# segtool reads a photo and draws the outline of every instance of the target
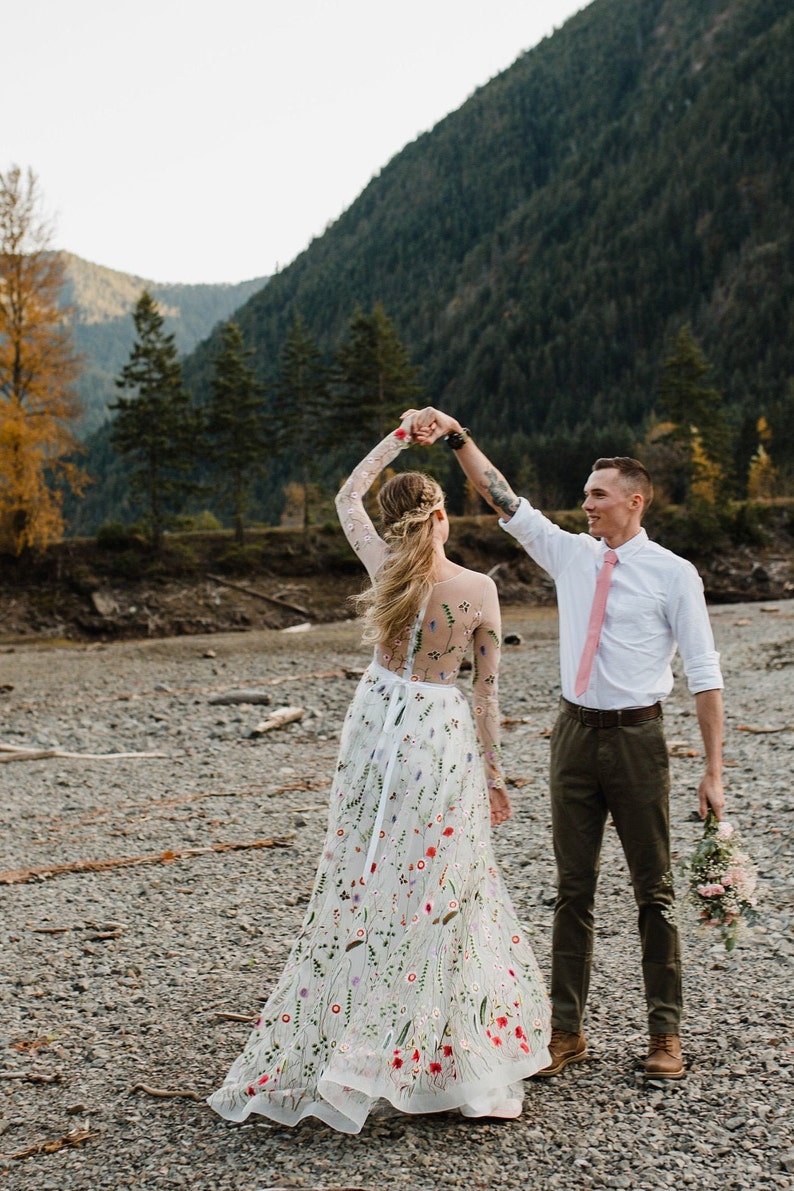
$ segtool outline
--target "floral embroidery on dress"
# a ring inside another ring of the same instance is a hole
[[[433,589],[422,621],[388,654],[376,655],[361,680],[345,717],[330,802],[328,831],[301,931],[244,1049],[208,1103],[225,1118],[242,1121],[253,1111],[290,1125],[312,1114],[341,1131],[358,1132],[379,1098],[409,1112],[441,1111],[490,1096],[496,1104],[508,1094],[522,1097],[520,1081],[547,1062],[550,1009],[543,981],[496,865],[490,840],[490,814],[486,772],[499,758],[498,667],[500,632],[498,601],[492,579],[463,570]],[[363,496],[372,480],[404,444],[392,435],[377,447],[343,487],[336,502],[350,542],[374,576],[386,552],[364,509]],[[476,716],[454,682],[472,636],[475,644],[472,680]]]

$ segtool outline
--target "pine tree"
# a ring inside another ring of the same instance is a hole
[[[419,403],[422,387],[417,381],[418,369],[410,363],[409,357],[382,305],[378,301],[369,316],[357,308],[349,325],[348,339],[337,349],[334,368],[334,396],[335,424],[339,429],[339,441],[354,441],[367,445],[384,436],[397,421],[404,410]]]
[[[209,457],[219,481],[221,500],[231,507],[235,538],[241,546],[244,541],[244,516],[250,504],[251,492],[254,481],[264,470],[266,437],[263,404],[263,390],[248,362],[253,353],[245,348],[240,328],[231,320],[221,328],[221,349],[213,359],[214,373],[211,382],[211,395],[206,424]]]
[[[663,415],[673,423],[672,438],[683,445],[687,460],[687,490],[690,491],[705,467],[709,472],[709,484],[723,482],[729,467],[729,437],[722,396],[708,381],[711,368],[689,325],[685,324],[680,330],[670,352],[663,363],[659,390]]]
[[[4,174],[0,173],[0,547],[17,555],[28,548],[41,547],[61,537],[63,530],[62,504],[64,485],[79,495],[87,479],[70,458],[78,447],[71,426],[79,414],[79,404],[72,388],[80,370],[68,322],[70,311],[59,303],[65,279],[63,258],[49,249],[49,231],[41,214],[37,177],[29,170],[25,178],[17,166]]]
[[[172,335],[164,332],[164,320],[150,294],[144,289],[135,307],[133,318],[138,337],[116,383],[119,389],[133,391],[135,396],[121,396],[109,407],[116,412],[111,435],[114,448],[121,454],[130,456],[133,464],[132,489],[143,499],[153,550],[158,553],[170,514],[192,487],[187,474],[194,462],[198,423],[182,380],[182,371]]]
[[[308,536],[311,520],[311,496],[317,477],[317,463],[321,448],[326,444],[329,425],[328,373],[316,342],[305,326],[301,317],[297,315],[287,335],[281,355],[279,376],[276,386],[277,407],[274,422],[274,439],[278,453],[291,457],[297,467],[303,491],[303,514],[302,519],[304,536]]]

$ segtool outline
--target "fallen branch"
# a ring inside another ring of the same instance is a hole
[[[17,1152],[1,1156],[11,1160],[19,1160],[47,1153],[54,1153],[68,1146],[76,1146],[99,1136],[99,1133],[85,1128],[77,1128],[55,1139],[45,1139]]]
[[[183,695],[204,695],[227,690],[227,685],[217,686],[191,686],[174,688],[119,692],[101,695],[86,695],[86,701],[95,704],[102,704],[118,702],[129,702],[156,697],[173,697]],[[345,667],[324,671],[316,671],[272,677],[263,677],[239,681],[237,685],[241,688],[248,686],[257,687],[280,685],[284,683],[303,681],[311,679],[342,678],[360,678],[364,672],[363,668]],[[34,711],[36,704],[27,704],[23,706]]]
[[[696,758],[700,755],[699,750],[690,746],[684,741],[670,741],[668,744],[668,752],[671,757],[682,759],[685,758]]]
[[[39,815],[35,821],[48,823],[51,834],[64,831],[73,831],[76,825],[89,825],[118,812],[127,812],[133,810],[144,811],[172,807],[176,805],[196,802],[211,798],[235,798],[251,796],[260,797],[272,797],[289,792],[319,792],[330,784],[329,779],[306,779],[285,784],[269,790],[264,786],[227,790],[215,790],[150,800],[143,802],[124,802],[114,806],[96,808],[70,821],[66,821],[60,818],[53,820],[51,816]]]
[[[300,606],[292,604],[278,597],[271,596],[248,587],[208,573],[207,578],[214,582],[256,598],[260,599],[286,609],[302,616],[310,616],[309,611]]]
[[[772,726],[755,726],[743,725],[737,725],[737,730],[747,732],[753,734],[773,734],[791,729],[793,725],[784,725],[776,727]]]
[[[153,1097],[170,1099],[185,1098],[201,1103],[204,1098],[197,1093],[189,1090],[181,1091],[156,1088],[140,1083],[133,1086],[130,1090],[131,1093],[142,1092]]]
[[[93,760],[142,758],[153,759],[167,759],[169,755],[161,752],[125,752],[96,754],[92,753],[81,753],[62,750],[58,748],[34,749],[28,747],[8,744],[0,744],[0,759],[0,763],[6,763],[14,761],[29,761],[50,758],[82,759]]]
[[[184,859],[220,852],[287,846],[295,836],[293,835],[243,842],[220,843],[201,847],[180,849],[133,857],[122,857],[103,860],[82,860],[69,863],[12,870],[0,873],[0,885],[10,885],[46,879],[67,873],[80,873],[110,871],[116,868],[160,863],[165,864]]]
[[[58,1082],[62,1079],[62,1073],[58,1072],[51,1074],[33,1072],[5,1071],[0,1071],[0,1080],[17,1080],[29,1082],[50,1084]]]
[[[226,1011],[215,1011],[214,1015],[217,1019],[236,1022],[249,1023],[253,1023],[256,1019],[256,1015],[247,1014],[243,1014]]]
[[[0,1071],[0,1079],[5,1080],[23,1080],[28,1082],[48,1084],[56,1083],[61,1081],[63,1077],[60,1071],[50,1074],[31,1072],[22,1072]]]

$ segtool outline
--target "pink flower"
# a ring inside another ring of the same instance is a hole
[[[728,821],[724,820],[717,825],[717,836],[721,839],[730,839],[734,833],[734,829],[732,824]]]
[[[431,846],[426,849],[426,855],[430,858],[434,858],[436,854],[436,848]]]
[[[501,1029],[505,1029],[508,1024],[508,1020],[505,1016],[501,1016],[496,1018],[496,1022],[497,1026]]]
[[[725,888],[721,883],[714,882],[700,885],[696,888],[701,897],[709,898],[719,896],[725,893]]]

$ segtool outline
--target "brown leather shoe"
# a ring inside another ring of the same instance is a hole
[[[645,1077],[651,1079],[682,1079],[685,1074],[682,1056],[682,1050],[679,1036],[670,1034],[655,1034],[650,1036],[648,1055],[644,1061]]]
[[[551,1060],[547,1066],[535,1072],[532,1078],[543,1078],[555,1076],[561,1072],[566,1065],[583,1060],[587,1057],[587,1045],[584,1035],[580,1032],[569,1032],[553,1028],[549,1045]]]

